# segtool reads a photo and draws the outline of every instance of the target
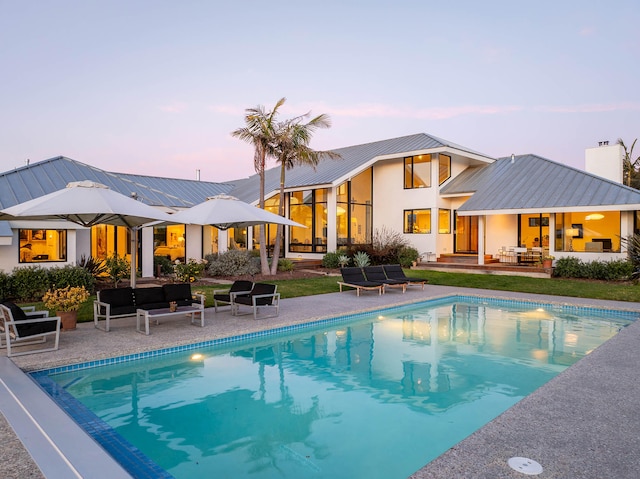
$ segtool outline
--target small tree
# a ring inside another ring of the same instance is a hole
[[[637,139],[633,141],[629,149],[621,138],[616,142],[624,148],[623,167],[623,183],[627,186],[629,186],[640,190],[640,171],[638,171],[640,166],[640,156],[633,158],[633,152]]]
[[[106,271],[109,277],[113,281],[115,289],[116,287],[117,289],[119,281],[130,276],[130,263],[123,257],[119,257],[116,253],[113,256],[107,257],[105,261]]]

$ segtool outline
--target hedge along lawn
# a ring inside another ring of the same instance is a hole
[[[416,277],[427,279],[431,285],[453,286],[549,295],[635,302],[640,301],[640,285],[623,282],[612,282],[551,278],[535,278],[515,276],[436,272],[427,270],[411,270],[406,273]],[[315,278],[266,281],[264,282],[277,285],[282,299],[304,296],[338,292],[339,288],[337,282],[341,280],[341,276],[319,276]],[[192,286],[193,291],[203,291],[206,295],[206,307],[213,307],[213,290],[228,289],[227,285],[212,284]],[[93,321],[93,311],[92,307],[95,295],[81,306],[78,316],[79,322]],[[42,303],[36,303],[39,309],[43,309]]]

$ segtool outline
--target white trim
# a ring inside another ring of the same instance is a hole
[[[516,214],[534,214],[580,212],[603,211],[633,211],[640,210],[640,204],[625,205],[598,205],[576,206],[546,207],[518,209],[484,210],[472,210],[466,211],[458,209],[456,213],[460,216],[471,216],[492,215],[507,214],[505,215]]]

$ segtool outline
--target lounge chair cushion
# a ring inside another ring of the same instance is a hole
[[[250,292],[254,286],[252,281],[244,280],[236,280],[232,285],[228,293],[217,293],[213,295],[214,300],[225,303],[231,303],[231,293],[234,293],[243,291]]]
[[[186,283],[178,283],[174,284],[166,284],[162,286],[164,294],[164,299],[168,302],[175,301],[178,306],[188,306],[192,305],[194,301],[193,298],[190,284]]]
[[[238,296],[234,299],[236,303],[247,305],[253,305],[253,296],[264,295],[274,295],[276,291],[276,285],[267,284],[263,283],[256,283],[253,288],[250,294]],[[274,300],[274,296],[267,296],[269,297],[255,298],[256,304],[257,306],[266,305],[271,305]]]
[[[20,337],[26,337],[47,332],[54,332],[57,327],[57,319],[53,319],[50,321],[46,321],[34,323],[22,324],[15,324],[15,327]],[[1,304],[9,308],[13,319],[16,323],[23,320],[32,319],[38,315],[33,315],[29,318],[22,309],[14,303],[8,301]]]
[[[135,304],[135,308],[148,310],[155,309],[169,308],[169,302],[165,298],[164,292],[162,287],[150,287],[148,288],[134,288]]]

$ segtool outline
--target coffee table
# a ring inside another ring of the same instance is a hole
[[[156,320],[156,324],[159,324],[159,318],[163,317],[180,316],[191,316],[191,324],[195,324],[196,318],[195,319],[196,314],[200,314],[200,326],[204,328],[204,308],[199,306],[180,306],[174,311],[172,311],[168,308],[164,308],[148,310],[138,309],[136,313],[136,328],[137,332],[148,335],[150,334],[149,323],[150,318],[154,318]],[[141,329],[141,320],[144,319],[144,330]]]

